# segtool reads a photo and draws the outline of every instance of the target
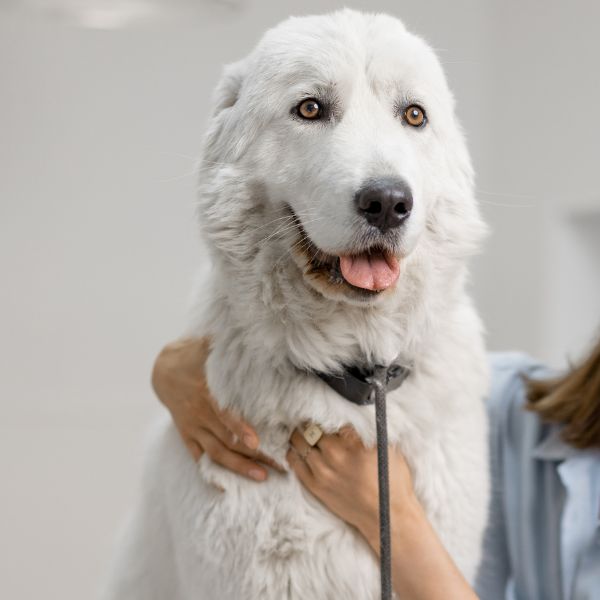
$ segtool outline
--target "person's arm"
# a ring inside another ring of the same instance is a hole
[[[258,436],[251,426],[234,415],[220,410],[212,398],[206,384],[203,367],[210,347],[206,340],[189,339],[167,345],[156,360],[152,380],[157,395],[169,410],[186,444],[196,459],[205,451],[215,461],[231,470],[261,481],[267,477],[267,471],[260,463],[271,464],[271,460],[257,453]],[[476,598],[447,553],[428,521],[414,494],[410,472],[402,455],[390,449],[390,479],[392,500],[393,572],[395,591],[404,600],[433,600],[451,598],[458,600]],[[379,540],[378,523],[377,460],[375,450],[366,449],[352,428],[345,428],[338,434],[324,436],[303,461],[290,451],[288,460],[302,483],[334,513],[351,525],[355,526],[377,554]],[[306,441],[297,431],[291,438],[292,447],[301,453],[306,451]],[[247,446],[241,442],[247,435]]]
[[[375,449],[366,449],[352,428],[345,428],[340,434],[323,436],[311,450],[299,431],[293,434],[288,460],[302,483],[333,512],[358,530],[377,554],[379,553],[379,535],[377,458]],[[389,458],[392,541],[392,572],[394,589],[399,598],[417,600],[476,599],[477,597],[454,563],[430,524],[413,490],[412,479],[407,463],[399,451],[390,447]]]
[[[272,460],[258,452],[259,440],[256,430],[231,412],[220,410],[209,391],[204,374],[204,365],[209,352],[209,341],[205,339],[193,339],[189,338],[171,343],[162,350],[155,362],[152,375],[152,383],[157,396],[170,412],[183,440],[193,457],[198,460],[205,451],[212,460],[233,471],[257,481],[262,481],[267,478],[268,472],[264,464],[281,470]]]
[[[494,358],[492,384],[487,403],[489,431],[489,444],[491,487],[491,496],[487,523],[482,546],[482,557],[475,584],[475,588],[480,596],[486,600],[504,600],[511,569],[509,555],[503,495],[504,484],[503,451],[506,435],[504,431],[508,413],[513,403],[522,404],[523,383],[520,372],[513,361],[507,365],[502,362],[508,359],[502,356]]]

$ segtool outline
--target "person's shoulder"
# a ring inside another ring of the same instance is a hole
[[[511,352],[492,352],[488,353],[488,358],[493,374],[502,374],[506,375],[510,373],[516,374],[521,373],[527,373],[538,368],[543,367],[541,363],[524,352],[513,351]]]
[[[518,352],[504,352],[502,353],[490,353],[489,357],[491,372],[491,386],[487,401],[488,412],[492,428],[498,428],[503,432],[503,436],[510,435],[511,431],[519,436],[518,432],[529,420],[526,415],[530,415],[533,420],[534,415],[523,410],[526,403],[527,393],[527,380],[531,378],[543,377],[547,371],[546,367],[538,361],[524,353]]]
[[[494,352],[488,354],[491,373],[491,388],[489,398],[492,404],[508,400],[506,392],[524,392],[524,383],[527,379],[537,377],[546,370],[542,363],[524,353],[518,352]]]

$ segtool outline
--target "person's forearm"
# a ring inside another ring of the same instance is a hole
[[[392,571],[394,592],[403,600],[446,600],[450,598],[457,600],[476,600],[477,596],[461,574],[430,524],[421,506],[415,501],[405,502],[401,509],[393,509],[391,517],[392,527]],[[378,523],[371,522],[362,533],[379,556],[379,538]]]

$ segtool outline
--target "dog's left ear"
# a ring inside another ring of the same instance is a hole
[[[226,66],[214,92],[213,99],[213,107],[211,113],[211,118],[205,140],[204,159],[216,162],[223,162],[230,158],[232,153],[236,148],[236,142],[239,142],[243,134],[241,130],[234,135],[232,130],[240,123],[239,115],[236,115],[236,106],[240,98],[248,69],[247,58]]]
[[[481,243],[488,233],[488,228],[483,220],[475,194],[474,173],[464,134],[455,118],[449,122],[455,124],[443,133],[448,136],[445,142],[444,165],[445,176],[439,178],[440,185],[434,210],[429,213],[428,228],[431,233],[438,238],[438,246],[444,248],[445,256],[461,258],[478,252]]]

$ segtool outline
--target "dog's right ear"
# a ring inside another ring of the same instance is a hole
[[[246,66],[245,61],[238,61],[238,62],[230,64],[225,67],[221,78],[215,90],[213,98],[213,117],[225,109],[233,107],[237,102],[245,78]]]
[[[205,139],[204,158],[214,163],[225,162],[234,158],[243,134],[236,111],[248,69],[246,59],[238,62],[230,64],[225,67],[221,78],[217,85],[213,97],[213,105],[209,125]],[[233,136],[234,130],[237,124],[237,131]]]

